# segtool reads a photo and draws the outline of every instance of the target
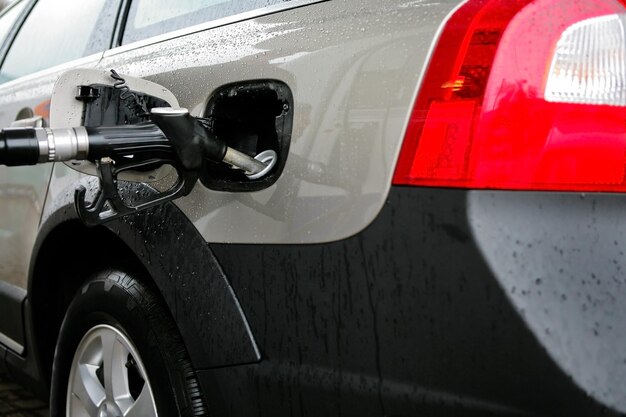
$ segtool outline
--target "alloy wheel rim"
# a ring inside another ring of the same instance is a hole
[[[69,377],[66,401],[66,416],[71,417],[123,417],[158,416],[153,393],[142,361],[137,350],[128,337],[114,327],[107,325],[97,325],[88,331],[78,345],[73,359]]]

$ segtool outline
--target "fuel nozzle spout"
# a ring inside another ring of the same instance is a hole
[[[219,138],[199,119],[192,117],[186,109],[156,108],[151,110],[151,117],[153,121],[164,133],[168,137],[176,151],[181,164],[188,170],[199,170],[205,158],[213,162],[223,162],[242,170],[250,177],[255,176],[267,170],[268,164],[259,159],[254,158],[227,146],[225,142]]]

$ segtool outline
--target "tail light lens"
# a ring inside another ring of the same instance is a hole
[[[602,191],[626,191],[626,12],[623,0],[469,0],[448,21],[435,50],[412,114],[394,178],[394,184],[407,185],[499,189]]]
[[[626,13],[598,17],[585,20],[570,27],[564,32],[557,43],[551,67],[548,76],[545,95],[546,101],[566,103],[609,105],[626,107]],[[591,45],[586,44],[593,41]]]

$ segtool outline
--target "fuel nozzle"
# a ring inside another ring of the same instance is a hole
[[[148,122],[135,125],[128,125],[105,127],[41,128],[9,128],[0,130],[0,164],[10,166],[31,165],[42,163],[75,160],[90,160],[95,161],[105,157],[117,161],[132,154],[134,161],[153,159],[173,160],[181,164],[186,171],[199,171],[205,158],[214,162],[223,162],[243,171],[251,179],[260,178],[270,171],[276,158],[267,156],[268,150],[255,158],[229,147],[198,119],[191,116],[187,109],[155,108],[150,112],[153,123]]]
[[[243,171],[249,178],[254,179],[261,177],[271,170],[276,159],[252,157],[227,146],[225,142],[216,136],[202,121],[191,116],[187,109],[155,108],[151,110],[151,117],[153,121],[165,134],[170,140],[176,151],[181,164],[188,170],[199,170],[205,158],[214,162],[223,162]]]
[[[154,108],[150,114],[151,121],[133,125],[60,128],[9,128],[0,130],[0,164],[14,166],[74,160],[89,160],[95,162],[101,188],[91,203],[86,203],[86,189],[79,186],[75,194],[75,204],[78,215],[86,225],[96,225],[126,215],[135,213],[189,194],[197,182],[204,160],[226,163],[242,171],[251,180],[262,178],[272,170],[277,160],[276,152],[271,149],[253,157],[228,147],[225,142],[216,136],[205,120],[192,117],[186,109]],[[125,171],[141,170],[165,164],[171,165],[177,172],[177,180],[170,188],[131,205],[118,192],[117,181],[118,175]]]

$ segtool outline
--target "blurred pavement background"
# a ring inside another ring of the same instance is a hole
[[[27,390],[23,387],[15,383],[11,382],[7,375],[0,372],[0,417],[48,417],[47,405],[37,399]]]

